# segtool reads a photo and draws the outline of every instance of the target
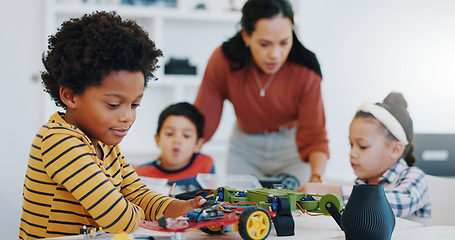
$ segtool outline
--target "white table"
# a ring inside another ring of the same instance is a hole
[[[305,239],[317,240],[318,239],[344,239],[344,232],[341,230],[331,216],[310,216],[306,214],[300,215],[294,213],[295,227],[295,235],[287,237],[278,237],[274,228],[271,229],[269,237],[267,239]],[[399,218],[396,218],[396,224],[393,236],[398,235],[392,239],[405,239],[400,236],[405,236],[408,232],[397,233],[401,231],[407,231],[412,232],[417,229],[420,230],[424,228],[423,224]],[[241,239],[241,238],[238,232],[232,232],[221,235],[212,236],[204,233],[199,230],[194,230],[183,234],[186,240],[209,239],[215,239],[219,240],[224,239]],[[132,233],[135,234],[141,234],[155,236],[169,236],[169,233],[154,231],[142,228],[139,228]],[[406,238],[406,240],[413,239],[419,239],[417,238]],[[455,231],[455,227],[453,227],[452,231]],[[441,240],[440,238],[436,240]]]
[[[413,229],[405,229],[398,231],[394,232],[392,236],[392,240],[412,240],[416,239],[417,240],[427,240],[431,239],[438,240],[451,240],[455,239],[455,226],[431,226],[427,227]]]
[[[306,214],[298,216],[294,215],[295,225],[295,236],[281,237],[276,236],[275,229],[271,229],[270,236],[266,239],[300,239],[323,240],[341,240],[345,239],[344,234],[340,229],[331,216],[310,216]],[[426,240],[430,239],[439,240],[450,240],[455,239],[455,226],[439,226],[423,227],[423,224],[399,218],[396,218],[396,223],[394,231],[392,235],[392,240]],[[199,230],[194,230],[183,234],[186,240],[197,240],[201,239],[206,240],[211,239],[220,240],[233,239],[242,240],[238,232],[231,232],[224,235],[218,235],[214,236],[205,234]],[[149,230],[141,227],[132,232],[135,235],[143,235],[152,236],[159,240],[170,239],[170,233]],[[80,236],[68,236],[70,237],[52,238],[58,240],[73,240],[86,239]],[[108,236],[103,236],[99,238],[94,239],[112,239]]]

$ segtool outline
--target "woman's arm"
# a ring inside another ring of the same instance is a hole
[[[301,98],[298,103],[298,111],[297,124],[296,141],[300,157],[302,161],[311,163],[312,175],[310,182],[321,182],[321,177],[323,176],[329,155],[327,132],[325,126],[325,114],[322,100],[321,87],[321,77],[314,72],[306,68],[302,68],[299,81],[302,81]]]
[[[203,115],[205,119],[204,133],[203,133],[205,141],[208,141],[214,134],[219,124],[223,109],[223,105],[226,93],[224,92],[227,88],[223,87],[223,79],[226,78],[226,71],[227,61],[224,56],[220,47],[214,52],[208,62],[205,73],[197,94],[194,105]]]
[[[308,157],[308,161],[311,166],[312,173],[309,182],[313,182],[317,183],[318,182],[322,183],[322,177],[325,171],[326,165],[326,163],[328,159],[328,157],[326,153],[321,151],[314,151],[310,153]]]

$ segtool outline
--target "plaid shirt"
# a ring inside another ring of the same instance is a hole
[[[429,198],[428,183],[425,177],[425,173],[417,167],[409,167],[404,159],[400,159],[397,163],[385,172],[379,180],[379,183],[384,185],[385,194],[396,217],[407,217],[412,214],[419,217],[429,218],[431,214],[431,203]],[[341,190],[343,201],[346,203],[352,191],[353,186],[341,186]],[[367,184],[362,180],[358,178],[355,181],[356,184]]]

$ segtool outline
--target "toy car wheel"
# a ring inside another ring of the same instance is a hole
[[[246,240],[253,240],[266,239],[270,233],[271,225],[271,220],[269,215],[264,209],[257,207],[250,207],[242,212],[239,219],[238,230],[242,238]]]
[[[212,225],[214,226],[202,227],[200,229],[201,231],[207,234],[212,235],[220,235],[224,234],[224,231],[223,226],[217,225]]]
[[[343,202],[341,198],[338,195],[334,194],[327,194],[323,196],[322,197],[319,202],[319,207],[320,209],[325,215],[330,216],[330,214],[326,207],[326,203],[330,202],[330,203],[334,204],[334,205],[338,211],[341,211],[343,208]]]

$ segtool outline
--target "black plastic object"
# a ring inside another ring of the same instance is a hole
[[[167,222],[165,217],[164,214],[159,214],[161,215],[157,216],[157,220],[159,225],[160,226],[165,229],[167,229]]]
[[[196,189],[198,190],[193,190],[181,193],[174,196],[176,198],[182,200],[187,200],[195,198],[197,196],[201,196],[207,199],[209,199],[206,197],[210,194],[207,193],[214,190],[208,189]]]
[[[327,210],[336,222],[340,228],[342,231],[343,229],[341,221],[341,215],[343,213],[338,211],[338,210],[332,202],[327,202],[326,201],[325,206]]]
[[[221,202],[212,199],[208,199],[205,203],[200,206],[200,208],[207,208],[220,203]]]
[[[290,204],[289,199],[285,196],[278,196],[272,201],[277,201],[277,209],[276,216],[272,218],[273,224],[274,224],[277,235],[278,236],[291,236],[295,235],[295,224],[292,216]]]
[[[350,198],[341,214],[337,214],[338,211],[333,209],[330,202],[326,203],[326,208],[344,232],[345,232],[346,240],[362,240],[366,239],[373,240],[390,240],[395,226],[395,217],[393,212],[385,195],[383,185],[373,185],[363,184],[361,185],[354,185]]]
[[[196,75],[196,67],[189,64],[189,60],[187,59],[181,59],[171,58],[165,65],[165,74],[181,74],[192,75]]]

